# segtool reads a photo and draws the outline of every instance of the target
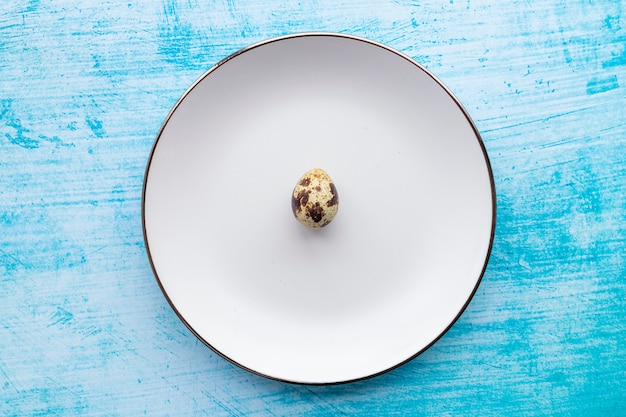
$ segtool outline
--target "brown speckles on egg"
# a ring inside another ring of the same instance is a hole
[[[307,172],[299,179],[297,184],[292,193],[292,210],[297,220],[306,227],[317,229],[328,225],[334,218],[338,210],[338,194],[336,188],[329,175],[318,167]]]
[[[334,184],[334,183],[331,182],[329,185],[332,198],[326,202],[328,207],[334,206],[338,204],[338,196],[336,188]]]
[[[320,204],[319,202],[316,202],[312,205],[310,205],[306,207],[307,214],[313,221],[315,223],[320,223],[323,218],[325,213],[324,209]]]
[[[295,192],[292,196],[292,209],[296,217],[302,211],[302,207],[308,205],[309,192],[305,190],[301,190],[296,194]]]

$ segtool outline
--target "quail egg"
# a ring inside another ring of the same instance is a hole
[[[292,209],[297,221],[308,228],[317,229],[327,226],[333,219],[337,213],[338,209],[338,194],[335,186],[329,175],[323,169],[315,168],[305,173],[298,181],[292,193]]]

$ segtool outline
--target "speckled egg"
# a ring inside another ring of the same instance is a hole
[[[327,226],[333,219],[337,213],[338,209],[338,194],[335,186],[329,175],[323,169],[315,168],[305,173],[298,181],[292,193],[292,210],[297,220],[303,225],[309,228],[318,229]]]

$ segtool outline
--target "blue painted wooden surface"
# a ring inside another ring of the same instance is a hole
[[[0,415],[281,415],[603,415],[626,415],[626,18],[624,1],[433,0],[249,1],[146,0],[142,1],[31,0],[2,2],[0,12]],[[461,100],[477,124],[492,161],[498,195],[498,226],[491,261],[477,294],[460,320],[435,346],[405,366],[377,378],[353,384],[327,387],[293,386],[256,377],[225,362],[193,337],[171,310],[153,278],[145,252],[141,228],[141,190],[146,159],[162,121],[185,89],[214,63],[242,47],[275,35],[318,30],[350,33],[379,41],[412,56],[438,76]]]

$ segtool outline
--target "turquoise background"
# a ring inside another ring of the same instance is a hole
[[[156,0],[138,1],[34,0],[2,2],[0,11],[0,415],[204,416],[449,415],[551,415],[626,416],[626,163],[626,3],[622,1],[449,0],[243,1]],[[323,387],[290,385],[257,377],[227,363],[198,341],[177,318],[158,288],[146,256],[141,227],[141,192],[145,165],[155,137],[168,112],[187,88],[211,66],[240,48],[269,37],[303,31],[329,31],[349,33],[382,42],[413,57],[440,78],[466,107],[483,137],[493,167],[498,203],[497,229],[491,260],[475,297],[455,326],[433,347],[409,363],[382,376],[353,384]]]

